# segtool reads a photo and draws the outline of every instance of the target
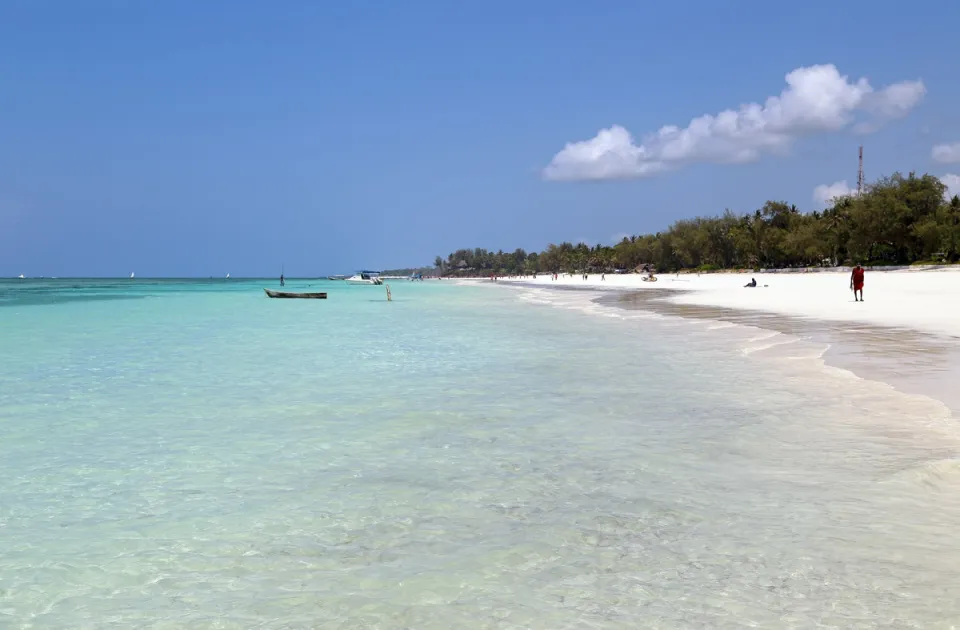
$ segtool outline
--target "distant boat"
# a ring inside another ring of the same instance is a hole
[[[380,272],[372,271],[361,271],[356,274],[346,279],[345,282],[352,285],[382,285],[383,281],[380,277]]]
[[[135,273],[133,272],[131,272],[130,277],[129,275],[130,279],[134,279],[135,275]]]
[[[227,279],[231,278],[230,277],[230,273],[227,273],[225,277]]]
[[[270,298],[284,298],[293,299],[297,298],[304,299],[327,299],[327,292],[309,293],[297,293],[293,292],[277,291],[264,288],[266,295]]]
[[[346,280],[347,276],[343,275],[331,275],[333,276],[328,276],[327,279],[333,281],[342,281]]]
[[[25,276],[22,274],[21,273],[18,277],[18,279],[25,279]]]

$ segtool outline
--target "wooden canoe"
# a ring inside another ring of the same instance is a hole
[[[293,292],[277,291],[264,288],[266,295],[270,298],[286,298],[293,299],[297,298],[306,299],[327,299],[327,292],[309,293],[297,293]]]

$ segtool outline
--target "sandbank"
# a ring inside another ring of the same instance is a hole
[[[656,282],[646,282],[637,274],[581,276],[500,279],[499,283],[572,289],[607,290],[599,299],[607,305],[693,319],[706,319],[756,327],[799,338],[824,342],[829,349],[824,358],[829,365],[844,368],[863,378],[887,383],[900,391],[932,397],[942,402],[960,417],[960,390],[954,385],[960,376],[960,268],[884,271],[867,270],[863,303],[855,302],[849,287],[849,271],[724,273],[702,274],[659,274]],[[758,288],[743,287],[752,278],[757,278]]]
[[[774,313],[795,317],[916,330],[932,334],[960,338],[960,268],[884,271],[866,270],[863,304],[855,301],[849,286],[849,271],[794,273],[775,272],[690,274],[657,274],[657,282],[644,282],[639,274],[608,274],[602,281],[600,273],[589,275],[587,281],[578,276],[562,276],[554,281],[548,274],[532,278],[501,279],[502,283],[519,282],[535,285],[647,291],[664,291],[664,299],[679,304],[710,306]],[[758,288],[743,287],[752,278],[757,278]]]

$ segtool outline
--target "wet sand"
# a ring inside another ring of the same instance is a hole
[[[860,377],[885,383],[904,393],[924,395],[939,400],[949,407],[955,417],[960,417],[960,367],[960,340],[952,337],[934,335],[909,329],[794,317],[778,314],[730,308],[676,303],[668,299],[678,291],[665,289],[656,291],[612,291],[596,299],[599,303],[624,309],[646,311],[664,315],[725,322],[755,327],[830,345],[823,357],[828,365],[848,370]]]

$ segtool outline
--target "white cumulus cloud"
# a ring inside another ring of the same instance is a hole
[[[771,96],[763,103],[750,103],[712,115],[705,115],[694,119],[684,128],[668,125],[637,142],[627,129],[617,124],[602,130],[592,139],[569,143],[555,155],[543,172],[544,178],[550,180],[596,180],[642,178],[693,162],[740,163],[757,160],[762,154],[783,151],[799,136],[839,131],[857,123],[875,128],[885,121],[904,116],[921,101],[926,91],[923,81],[904,81],[875,90],[864,77],[853,83],[832,64],[798,68],[785,76],[787,86],[779,96]]]
[[[847,181],[843,180],[828,185],[824,184],[817,186],[813,192],[813,199],[818,203],[824,205],[828,205],[836,198],[853,195],[856,191],[848,186]]]
[[[955,163],[960,162],[960,142],[956,143],[950,144],[942,144],[934,146],[932,150],[932,157],[935,161],[943,163]]]
[[[954,196],[960,195],[960,175],[954,174],[945,174],[938,179],[948,188],[945,194],[945,198],[949,200]]]

